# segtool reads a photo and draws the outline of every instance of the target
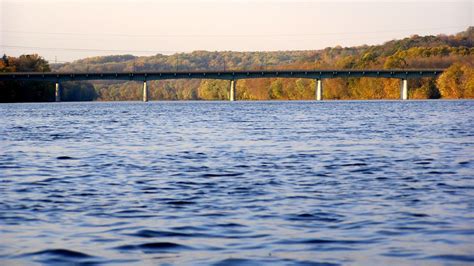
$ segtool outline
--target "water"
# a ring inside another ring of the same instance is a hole
[[[0,264],[51,264],[55,263],[114,264],[240,265],[357,264],[474,264],[474,101],[358,101],[354,102],[249,102],[53,103],[0,105]]]

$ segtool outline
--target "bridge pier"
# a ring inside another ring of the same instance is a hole
[[[235,101],[235,97],[236,85],[236,80],[231,80],[230,87],[229,100],[231,101]]]
[[[408,98],[408,90],[407,79],[402,79],[401,82],[401,100],[407,100]]]
[[[322,79],[317,79],[316,82],[316,100],[319,101],[323,100],[323,90]]]
[[[55,87],[55,102],[61,102],[61,97],[62,91],[61,84],[58,82],[56,82]]]
[[[148,90],[147,81],[145,80],[143,84],[143,102],[148,102],[148,96],[149,92]]]

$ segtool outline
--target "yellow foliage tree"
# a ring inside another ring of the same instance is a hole
[[[440,75],[437,81],[437,85],[441,94],[443,98],[474,98],[474,70],[472,66],[468,64],[455,63],[445,70],[442,75]]]

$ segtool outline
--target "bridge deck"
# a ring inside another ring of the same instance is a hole
[[[251,70],[247,71],[243,70],[230,71],[174,71],[142,72],[29,72],[22,72],[0,73],[0,81],[11,80],[54,81],[54,82],[67,81],[96,80],[129,80],[144,81],[155,80],[178,79],[216,79],[231,80],[261,78],[305,78],[314,79],[337,78],[358,78],[362,77],[387,78],[396,78],[401,79],[427,77],[436,77],[444,71],[443,69],[418,69],[402,70],[398,69],[394,70],[386,69],[381,70]]]

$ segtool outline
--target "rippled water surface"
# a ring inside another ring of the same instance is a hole
[[[286,265],[321,263],[338,264],[473,264],[474,257],[474,101],[385,101],[359,102],[178,102],[0,104],[0,264],[106,263],[121,264]]]

